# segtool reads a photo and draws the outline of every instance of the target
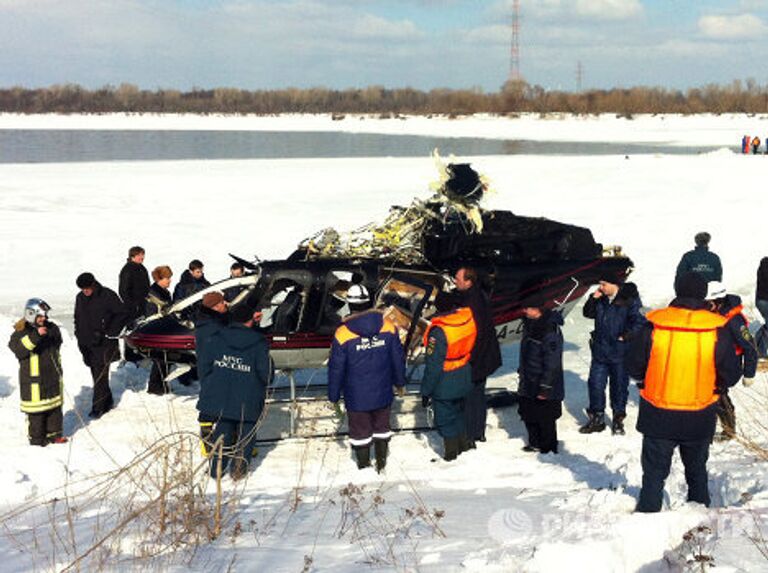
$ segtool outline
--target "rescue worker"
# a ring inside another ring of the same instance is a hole
[[[729,334],[735,343],[735,351],[738,356],[743,377],[743,383],[745,387],[751,386],[754,381],[758,359],[755,342],[748,328],[749,322],[744,315],[740,297],[734,294],[728,294],[724,285],[717,281],[713,281],[708,284],[706,300],[709,305],[709,310],[725,317],[727,321],[725,328],[729,330]],[[718,384],[721,389],[718,400],[718,417],[721,423],[722,431],[718,438],[722,440],[729,440],[736,436],[736,419],[734,406],[728,394],[728,387]]]
[[[97,419],[113,408],[113,399],[109,384],[109,369],[112,362],[119,360],[119,348],[117,338],[126,322],[127,313],[120,299],[116,293],[98,282],[92,273],[84,272],[77,277],[76,283],[80,291],[76,297],[74,316],[74,331],[84,363],[90,368],[94,384],[92,406],[89,417]]]
[[[676,270],[675,281],[675,286],[681,276],[688,272],[701,273],[706,284],[711,281],[722,281],[722,266],[719,256],[709,250],[709,244],[711,240],[711,235],[707,232],[699,232],[694,236],[695,244],[695,249],[687,252],[683,255]]]
[[[751,139],[749,135],[745,135],[742,139],[742,154],[748,154],[749,152],[750,143]]]
[[[462,297],[461,305],[471,309],[477,330],[477,338],[470,359],[473,386],[465,401],[465,410],[466,428],[469,448],[474,448],[477,442],[486,442],[485,432],[487,420],[486,382],[488,377],[500,367],[502,363],[500,346],[496,334],[489,298],[480,286],[477,271],[470,267],[462,267],[456,273],[454,279],[456,287]]]
[[[561,329],[563,318],[561,312],[537,307],[528,307],[523,309],[524,314],[522,339],[520,345],[518,401],[518,412],[526,427],[528,434],[528,444],[522,449],[529,452],[558,453],[558,443],[556,421],[562,414],[562,402],[564,398],[564,382],[562,361],[563,339]]]
[[[255,313],[254,308],[242,303],[231,311],[231,323],[226,325],[212,321],[212,328],[197,348],[197,365],[201,389],[197,407],[198,411],[214,424],[212,431],[207,437],[206,450],[211,453],[210,472],[212,477],[223,476],[229,468],[233,481],[246,477],[256,438],[256,425],[262,413],[266,396],[266,390],[272,378],[272,370],[269,355],[269,347],[265,337],[253,328]]]
[[[757,154],[759,153],[759,149],[761,142],[760,138],[756,135],[752,140],[751,144],[752,146],[752,152],[753,154]]]
[[[688,487],[688,500],[710,506],[706,463],[716,424],[718,393],[737,382],[741,374],[734,348],[734,342],[725,326],[727,319],[708,310],[705,300],[707,286],[701,274],[689,272],[683,275],[678,282],[676,297],[668,307],[647,313],[648,323],[632,340],[627,359],[627,367],[632,378],[640,381],[640,401],[637,428],[643,435],[641,462],[643,471],[642,486],[636,512],[657,512],[661,509],[664,483],[669,473],[674,449],[679,448]]]
[[[606,273],[601,277],[598,288],[588,299],[583,308],[583,315],[587,318],[594,319],[594,329],[590,337],[591,359],[588,381],[589,405],[587,410],[588,422],[578,430],[582,433],[602,432],[606,426],[604,416],[606,404],[605,391],[608,384],[612,414],[611,430],[614,435],[625,435],[624,424],[628,394],[629,378],[624,365],[627,338],[642,327],[644,320],[640,310],[642,305],[636,285],[630,282],[622,284],[612,273]]]
[[[204,275],[204,264],[199,260],[195,259],[189,262],[188,268],[182,274],[179,281],[176,286],[173,293],[173,301],[177,301],[193,294],[211,285]]]
[[[471,355],[477,336],[477,330],[471,309],[467,307],[457,307],[454,296],[437,296],[435,303],[438,313],[432,319],[424,335],[423,341],[426,351],[425,367],[421,385],[422,403],[426,407],[431,399],[434,412],[434,421],[438,431],[444,441],[444,460],[453,461],[460,453],[469,449],[464,416],[464,400],[472,390],[472,371],[470,361]]]
[[[58,326],[47,318],[50,307],[43,299],[33,298],[25,302],[24,317],[17,322],[8,345],[19,361],[19,386],[21,410],[28,416],[28,437],[31,445],[44,446],[50,443],[60,444],[68,441],[62,434],[63,417],[62,413],[63,395],[63,384],[60,351],[62,339]]]
[[[370,310],[371,302],[366,286],[355,284],[348,289],[345,299],[352,312],[335,332],[331,348],[328,369],[328,399],[336,408],[343,395],[347,412],[350,443],[359,469],[370,467],[370,445],[374,446],[377,473],[385,468],[389,450],[389,441],[392,435],[390,424],[390,413],[393,400],[393,386],[402,397],[405,387],[405,360],[404,351],[395,325],[376,310]]]
[[[128,258],[119,275],[119,285],[118,292],[127,310],[129,323],[144,315],[146,297],[150,288],[149,275],[143,264],[145,256],[145,250],[139,246],[134,246],[129,249]],[[125,361],[137,363],[142,357],[126,345],[124,351]]]

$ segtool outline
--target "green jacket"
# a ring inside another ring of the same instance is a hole
[[[437,400],[452,400],[465,397],[472,389],[472,372],[470,362],[458,369],[446,372],[443,368],[447,352],[447,340],[441,327],[435,327],[430,331],[426,351],[425,371],[421,384],[421,394]]]
[[[62,338],[59,328],[52,322],[46,320],[47,334],[41,337],[36,328],[22,319],[18,322],[9,342],[9,347],[19,360],[19,380],[21,411],[30,414],[44,412],[62,406],[63,400],[63,383],[60,353]]]

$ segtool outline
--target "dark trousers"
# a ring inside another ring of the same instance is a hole
[[[30,444],[37,446],[44,446],[49,443],[54,439],[62,435],[63,418],[62,407],[60,406],[47,411],[27,414],[28,418],[28,435]]]
[[[486,379],[474,381],[472,391],[466,396],[464,408],[466,431],[467,436],[470,440],[477,441],[485,438],[485,433],[487,417]]]
[[[670,472],[671,462],[675,448],[679,447],[680,454],[685,470],[685,476],[688,487],[688,501],[698,502],[708,507],[710,503],[710,497],[708,489],[708,476],[706,464],[708,459],[710,443],[709,439],[694,441],[682,441],[644,436],[641,459],[643,473],[642,486],[636,510],[640,512],[659,512],[662,505],[664,483]]]
[[[110,410],[114,406],[113,398],[109,384],[109,374],[110,364],[119,359],[119,350],[117,345],[105,347],[97,347],[91,350],[89,364],[94,384],[92,406],[92,412],[98,414],[102,414]]]
[[[526,397],[520,397],[518,411],[525,425],[529,436],[528,445],[539,450],[543,453],[558,452],[558,440],[556,422],[562,413],[562,403],[558,400],[542,400]]]
[[[165,377],[168,375],[167,364],[164,360],[158,359],[152,359],[152,363],[148,383],[147,392],[152,394],[161,395],[170,391],[170,389],[165,381]]]
[[[368,445],[375,440],[388,440],[392,434],[390,426],[390,414],[391,406],[387,406],[373,411],[347,411],[350,444],[354,447],[363,447]]]
[[[605,411],[606,405],[605,389],[610,380],[610,404],[614,415],[625,415],[628,396],[629,377],[624,366],[623,362],[603,362],[593,359],[590,366],[588,381],[589,397],[589,411],[593,413],[601,413]]]
[[[251,422],[228,419],[219,419],[215,424],[210,439],[212,446],[210,461],[210,473],[211,477],[217,477],[220,468],[222,476],[226,474],[227,469],[231,466],[234,471],[245,471],[251,459],[256,439],[255,422]],[[216,444],[221,438],[221,444]]]
[[[448,400],[433,399],[434,423],[440,435],[444,438],[453,438],[466,435],[466,430],[464,412],[464,398]]]
[[[717,406],[717,416],[721,423],[723,434],[730,436],[735,436],[736,432],[736,419],[734,406],[726,390],[719,395]]]

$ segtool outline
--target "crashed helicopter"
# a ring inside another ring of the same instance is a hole
[[[375,296],[375,305],[397,324],[410,361],[418,360],[423,351],[422,334],[434,310],[435,295],[452,287],[452,276],[459,266],[472,266],[486,279],[498,339],[503,344],[519,340],[523,310],[526,306],[559,307],[565,314],[606,273],[622,280],[631,272],[632,262],[618,247],[606,247],[595,241],[589,229],[542,218],[520,216],[508,211],[481,209],[480,202],[490,185],[467,163],[444,163],[436,157],[441,178],[431,186],[433,193],[427,200],[415,199],[408,207],[393,206],[383,223],[373,223],[344,234],[327,228],[301,242],[296,251],[284,260],[250,261],[231,255],[249,270],[245,276],[220,281],[139,321],[125,333],[126,343],[144,356],[164,363],[166,372],[189,370],[195,363],[194,315],[204,295],[215,290],[233,294],[230,306],[247,303],[264,311],[260,326],[268,338],[275,368],[287,370],[325,366],[334,332],[345,314],[344,293],[351,284],[363,284]]]

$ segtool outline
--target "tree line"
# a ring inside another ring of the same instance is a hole
[[[656,87],[642,87],[574,92],[550,90],[518,80],[507,82],[498,92],[486,93],[479,89],[436,89],[425,91],[408,88],[390,89],[378,86],[355,89],[336,90],[324,88],[261,90],[252,91],[232,88],[194,89],[187,91],[163,89],[145,90],[129,83],[89,90],[75,84],[58,85],[34,89],[16,87],[0,89],[0,112],[15,113],[104,113],[117,112],[140,113],[251,114],[264,115],[286,113],[378,114],[384,116],[403,114],[428,115],[461,115],[477,113],[510,114],[529,112],[587,114],[614,113],[628,117],[642,113],[763,113],[768,111],[768,86],[760,86],[754,80],[736,81],[726,85],[712,84],[683,91]]]

